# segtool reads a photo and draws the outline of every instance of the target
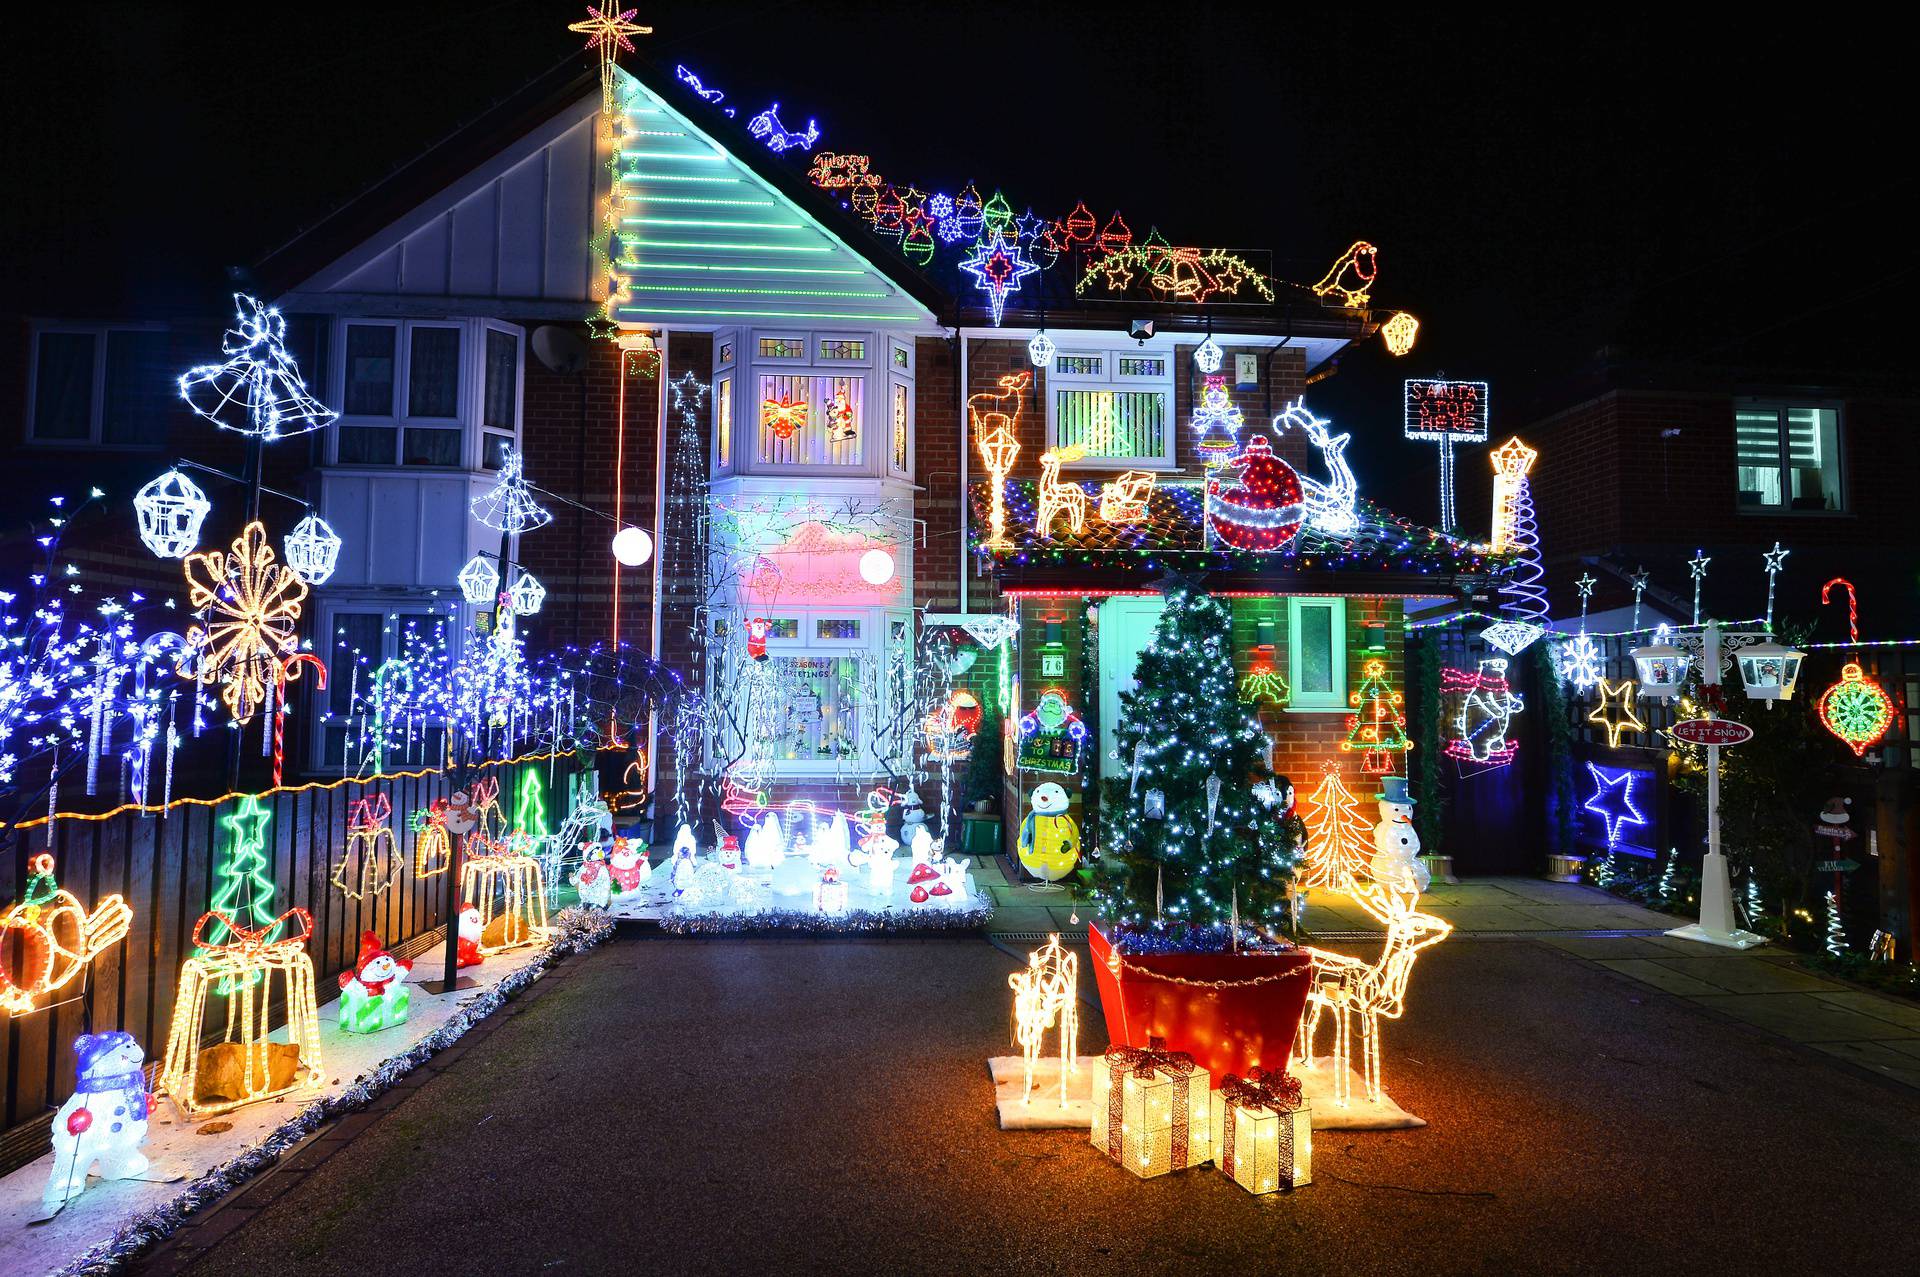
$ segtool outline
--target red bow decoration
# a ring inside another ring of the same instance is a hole
[[[303,945],[313,934],[312,916],[306,909],[297,907],[284,912],[267,925],[257,928],[245,927],[224,913],[212,911],[202,915],[196,924],[192,937],[193,946],[210,954],[230,955],[246,960],[256,958],[267,949],[284,945]],[[204,934],[210,923],[225,925],[230,939],[221,943],[211,942]],[[297,935],[273,936],[290,918],[300,927]]]
[[[1218,1092],[1224,1102],[1224,1118],[1220,1148],[1215,1150],[1222,1171],[1231,1177],[1235,1170],[1236,1121],[1238,1109],[1268,1109],[1283,1118],[1299,1109],[1304,1101],[1300,1080],[1283,1071],[1253,1068],[1246,1079],[1228,1073]],[[1281,1164],[1289,1180],[1293,1164],[1292,1127],[1290,1123],[1282,1122]]]
[[[497,802],[499,782],[494,776],[475,781],[469,790],[471,804],[474,809],[479,810],[494,806]]]

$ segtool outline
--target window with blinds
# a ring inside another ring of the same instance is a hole
[[[1055,447],[1079,446],[1085,449],[1087,460],[1106,459],[1128,461],[1170,459],[1171,453],[1167,396],[1158,391],[1059,389],[1055,393]]]
[[[1734,409],[1738,500],[1742,509],[1797,512],[1836,512],[1844,509],[1838,440],[1838,410],[1832,407],[1755,403],[1741,403]]]
[[[817,376],[802,374],[764,374],[759,377],[760,396],[757,428],[758,462],[815,466],[860,466],[862,459],[861,429],[864,409],[864,378],[856,376]]]

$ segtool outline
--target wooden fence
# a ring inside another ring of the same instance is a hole
[[[81,1033],[123,1028],[140,1040],[151,1066],[164,1052],[181,964],[192,952],[191,933],[214,894],[216,869],[231,839],[219,822],[234,810],[237,798],[210,804],[185,799],[158,810],[125,809],[100,816],[24,822],[9,833],[11,899],[22,897],[29,857],[51,851],[59,883],[90,910],[106,897],[119,893],[134,910],[130,933],[95,959],[85,979],[53,995],[53,1004],[23,1015],[0,1018],[5,1050],[0,1052],[0,1173],[38,1157],[48,1146],[48,1117],[73,1089],[73,1039]],[[274,912],[302,906],[313,915],[314,932],[308,944],[323,1001],[339,993],[334,974],[351,968],[362,932],[371,931],[400,953],[425,951],[443,924],[448,879],[444,873],[423,880],[413,875],[411,817],[450,791],[449,774],[435,770],[284,789],[261,796],[271,815],[265,839],[275,890]],[[376,897],[350,900],[332,883],[333,868],[346,848],[348,811],[354,800],[375,793],[388,795],[397,854],[405,859],[394,885]],[[573,761],[540,757],[473,767],[470,778],[498,777],[502,812],[511,819],[523,772],[537,767],[556,823]],[[10,970],[19,969],[18,937],[1,950]]]

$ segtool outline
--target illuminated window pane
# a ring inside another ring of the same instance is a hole
[[[859,726],[858,698],[860,679],[860,659],[848,656],[795,656],[774,658],[786,712],[786,729],[781,735],[777,757],[792,761],[825,761],[856,755]]]

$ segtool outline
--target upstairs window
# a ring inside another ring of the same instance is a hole
[[[170,368],[167,332],[156,329],[112,329],[104,328],[49,328],[36,333],[29,415],[31,438],[39,442],[140,447],[164,444],[169,407],[176,392],[178,370]]]
[[[1839,512],[1845,508],[1839,450],[1839,412],[1837,407],[1746,402],[1735,405],[1735,431],[1738,503],[1742,510],[1777,512]]]
[[[1171,357],[1152,351],[1063,351],[1057,355],[1049,379],[1047,435],[1050,448],[1080,447],[1086,452],[1079,465],[1112,468],[1115,464],[1152,469],[1170,468],[1174,465],[1173,388]]]
[[[521,398],[522,342],[518,329],[473,321],[398,321],[349,319],[343,325],[339,400],[344,411],[336,432],[338,464],[499,468],[517,436]]]

